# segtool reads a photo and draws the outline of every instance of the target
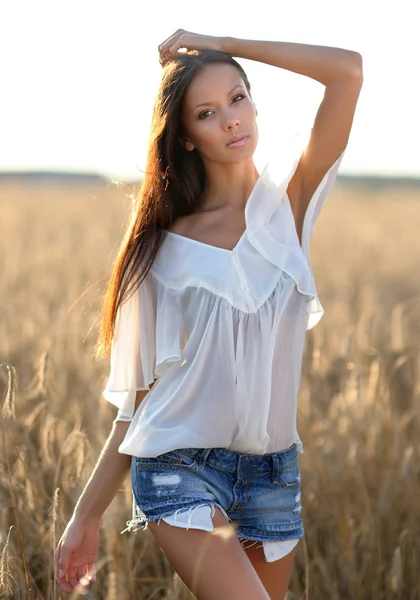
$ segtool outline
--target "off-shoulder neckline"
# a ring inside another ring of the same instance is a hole
[[[167,230],[166,230],[169,235],[179,239],[181,241],[185,240],[202,247],[229,254],[234,254],[246,236],[248,229],[248,214],[250,203],[253,198],[260,183],[268,167],[268,162],[262,170],[255,182],[246,202],[244,211],[245,221],[245,228],[243,232],[233,248],[231,249],[224,248],[210,244]]]

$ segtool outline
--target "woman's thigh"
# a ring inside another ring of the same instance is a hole
[[[271,600],[284,600],[290,583],[297,547],[293,548],[292,551],[282,558],[273,562],[267,562],[265,558],[264,551],[261,545],[256,546],[244,547],[247,556],[253,566],[265,588]]]
[[[147,525],[170,562],[188,587],[194,586],[194,573],[198,576],[197,585],[201,582],[203,594],[214,585],[226,586],[229,591],[231,568],[239,556],[257,577],[268,595],[262,597],[283,600],[291,577],[295,550],[284,556],[284,549],[276,546],[303,536],[302,522],[300,518],[300,473],[294,447],[264,457],[241,455],[222,449],[206,450],[180,449],[152,459],[133,458],[132,469],[133,489],[141,515],[140,524]],[[229,566],[221,581],[207,582],[212,567],[223,568],[224,563]],[[247,548],[241,541],[258,540],[259,544]],[[216,529],[212,524],[209,508],[213,509],[213,523],[219,522]],[[263,551],[264,542],[271,542],[269,550]],[[212,548],[207,564],[207,546]],[[273,561],[273,555],[283,557]],[[207,510],[199,507],[208,504]]]
[[[149,523],[149,528],[156,541],[171,565],[185,584],[198,600],[253,600],[269,600],[270,597],[244,549],[238,540],[234,529],[217,507],[213,519],[213,531],[205,531],[194,529],[186,529],[170,525],[164,521]]]

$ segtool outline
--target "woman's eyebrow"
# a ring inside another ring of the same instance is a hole
[[[192,112],[197,108],[201,106],[206,106],[204,105],[212,104],[212,102],[205,102],[197,105],[193,108],[191,112]],[[237,85],[225,95],[229,96],[236,88],[241,87],[243,90],[243,86],[241,84]]]

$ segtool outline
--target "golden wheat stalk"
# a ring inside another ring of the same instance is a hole
[[[52,510],[52,532],[53,554],[54,575],[53,582],[53,592],[54,600],[58,599],[57,598],[57,584],[55,568],[55,563],[54,556],[57,545],[57,527],[58,513],[60,502],[60,488],[55,488]]]
[[[18,515],[16,498],[14,491],[14,486],[11,473],[9,456],[8,451],[8,445],[6,442],[6,433],[4,425],[4,420],[9,419],[16,420],[15,409],[15,398],[17,391],[17,376],[15,367],[4,363],[8,371],[8,383],[4,398],[5,400],[0,421],[1,427],[1,434],[7,474],[9,491],[11,503],[11,508],[14,515],[15,524],[18,537],[20,551],[24,573],[27,598],[31,600],[32,596],[29,579],[29,574],[21,531]]]
[[[1,363],[0,368],[5,364],[8,374],[8,380],[5,394],[3,407],[2,412],[2,420],[16,420],[15,407],[15,396],[17,391],[18,383],[17,372],[15,367],[6,363]]]
[[[0,594],[9,597],[13,596],[13,588],[10,580],[13,580],[16,586],[19,595],[19,591],[17,583],[12,574],[11,562],[9,559],[9,555],[8,548],[10,535],[13,525],[9,529],[5,545],[0,555]]]

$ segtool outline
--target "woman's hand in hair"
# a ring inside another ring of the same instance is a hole
[[[219,37],[198,34],[186,31],[182,29],[179,29],[158,46],[160,64],[163,66],[170,60],[176,56],[178,50],[184,48],[188,51],[191,50],[202,50],[207,49],[223,51],[223,38]]]

